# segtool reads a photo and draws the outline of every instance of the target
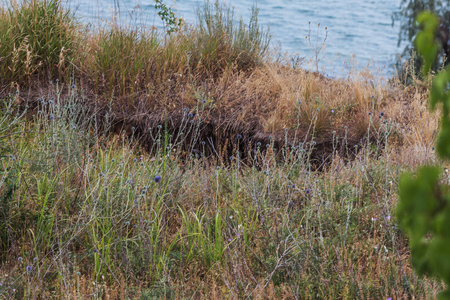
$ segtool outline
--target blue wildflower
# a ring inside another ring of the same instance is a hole
[[[156,176],[154,179],[155,183],[159,183],[162,179],[161,176]]]

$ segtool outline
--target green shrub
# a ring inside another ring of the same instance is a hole
[[[426,274],[443,279],[449,287],[450,283],[450,186],[441,182],[441,168],[436,166],[426,166],[421,168],[414,179],[409,173],[403,176],[400,183],[400,201],[397,211],[398,217],[409,238],[412,255],[412,263],[417,272],[422,275]],[[442,104],[441,129],[437,141],[437,154],[444,160],[450,159],[450,66],[434,77],[430,98],[430,106],[433,111],[438,104]],[[423,28],[416,37],[416,47],[422,55],[425,61],[423,71],[425,75],[429,72],[436,58],[438,47],[436,43],[435,36],[439,23],[436,17],[430,13],[423,13],[418,17],[417,21]],[[440,295],[440,299],[450,299],[450,290],[448,289]]]

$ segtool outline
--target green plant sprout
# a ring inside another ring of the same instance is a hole
[[[166,27],[167,27],[167,33],[170,34],[174,32],[177,32],[181,27],[183,23],[183,22],[182,18],[177,18],[171,8],[166,5],[162,0],[155,0],[155,9],[159,10],[158,11],[157,15],[158,14],[163,22],[164,22]]]

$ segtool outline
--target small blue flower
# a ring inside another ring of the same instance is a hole
[[[305,192],[306,194],[310,194],[311,190],[310,189],[306,189]]]
[[[236,137],[238,138],[236,139],[241,139],[242,137],[241,133],[240,135],[239,133]]]
[[[189,118],[193,118],[193,114],[191,113],[189,113],[188,116]]]
[[[18,257],[18,261],[21,262],[23,261],[23,258],[22,257]]]
[[[201,144],[204,145],[207,143],[204,141],[202,141]]]
[[[73,84],[71,85],[72,89],[75,89],[77,87],[75,86],[77,85]]]
[[[381,112],[380,115],[382,117],[386,114],[383,112]]]
[[[26,268],[26,269],[29,274],[32,270],[33,269],[32,266],[28,265]]]
[[[162,180],[161,176],[155,176],[154,180],[155,182],[156,183],[162,182],[160,181]]]
[[[256,146],[259,147],[261,146],[261,142],[257,142]]]

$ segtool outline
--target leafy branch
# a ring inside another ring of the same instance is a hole
[[[419,275],[430,275],[444,280],[447,286],[450,287],[450,185],[441,183],[441,168],[437,166],[424,166],[419,169],[417,176],[413,177],[410,173],[404,174],[400,182],[400,202],[397,209],[397,215],[400,223],[410,240],[411,253],[413,266]],[[441,106],[441,128],[437,140],[437,152],[439,157],[444,160],[450,159],[450,65],[434,77],[429,100],[431,111],[436,110],[437,106]],[[417,23],[422,27],[415,40],[417,50],[423,56],[424,62],[422,71],[425,76],[429,73],[438,54],[439,46],[435,37],[439,26],[438,18],[430,12],[423,12],[418,16]],[[439,295],[439,299],[450,299],[450,290],[448,289]]]
[[[161,19],[164,23],[167,28],[167,33],[170,34],[179,31],[183,23],[183,22],[182,18],[177,18],[171,8],[166,5],[162,0],[155,0],[155,9],[158,10],[157,14],[159,15]]]

